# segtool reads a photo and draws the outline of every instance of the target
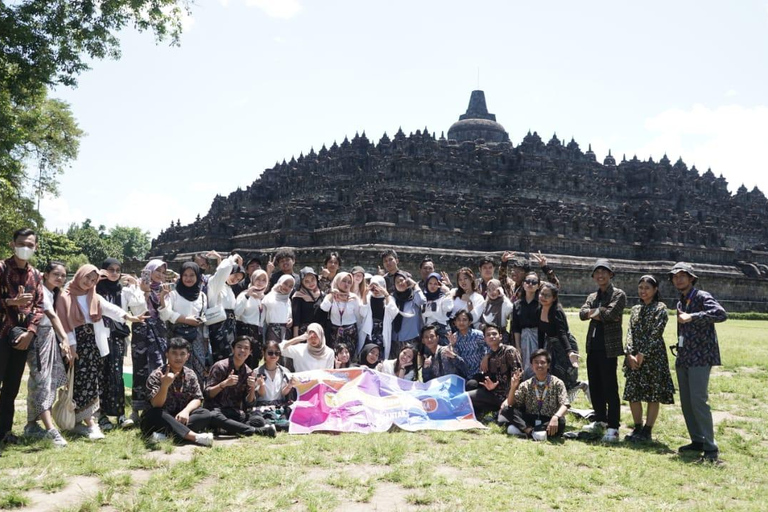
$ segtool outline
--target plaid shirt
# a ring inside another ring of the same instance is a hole
[[[4,338],[15,326],[25,327],[29,331],[36,333],[39,323],[43,316],[43,289],[41,273],[29,264],[22,268],[17,267],[15,259],[12,257],[0,262],[0,318],[1,322],[0,333],[0,338]],[[33,299],[29,306],[22,307],[6,305],[6,300],[17,298],[19,286],[23,286],[26,293],[33,293]]]
[[[678,337],[683,336],[683,346],[678,348],[678,355],[676,361],[676,367],[716,366],[721,364],[718,341],[714,324],[725,321],[727,317],[727,312],[709,293],[693,288],[688,297],[683,295],[677,304],[677,308],[691,315],[692,320],[685,324],[678,323]]]
[[[607,302],[598,298],[599,291],[590,294],[581,309],[579,315],[581,320],[587,320],[591,309],[599,308],[599,318],[602,324],[605,349],[607,357],[616,357],[624,355],[622,322],[623,318],[623,311],[626,305],[626,294],[620,289],[616,288],[610,283],[605,291],[599,296],[609,298]],[[587,336],[587,352],[590,353],[591,342],[599,323],[599,320],[591,319]]]

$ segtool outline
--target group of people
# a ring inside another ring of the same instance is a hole
[[[57,389],[66,383],[68,367],[72,369],[76,424],[73,430],[92,439],[103,439],[105,430],[138,426],[147,436],[212,445],[214,433],[275,436],[276,429],[286,428],[291,402],[295,397],[293,372],[363,366],[410,380],[430,380],[451,373],[462,377],[478,418],[488,415],[506,425],[509,434],[536,439],[564,434],[566,413],[577,390],[589,392],[595,420],[584,428],[610,442],[619,440],[618,360],[623,356],[624,399],[629,401],[635,426],[627,441],[650,441],[660,404],[672,404],[674,392],[663,335],[667,320],[667,306],[659,300],[657,278],[646,274],[638,282],[639,305],[632,307],[626,339],[621,326],[627,295],[613,285],[614,268],[608,260],[598,259],[591,273],[598,290],[588,296],[578,316],[589,323],[586,347],[588,384],[578,380],[579,350],[558,300],[559,280],[541,253],[532,255],[540,269],[509,251],[502,254],[499,265],[489,256],[478,263],[479,277],[467,266],[456,272],[456,284],[426,256],[420,264],[418,280],[400,268],[395,250],[383,251],[378,274],[371,275],[358,265],[345,273],[339,253],[329,253],[320,272],[308,266],[295,273],[296,255],[288,249],[281,250],[263,266],[257,257],[246,261],[238,254],[199,253],[175,274],[162,259],[149,260],[139,276],[124,275],[119,260],[106,259],[99,268],[84,264],[66,284],[67,270],[61,262],[48,262],[41,274],[29,264],[38,243],[33,230],[21,228],[10,243],[15,255],[0,263],[1,330],[0,335],[0,436],[5,444],[17,440],[12,433],[13,405],[26,364],[30,368],[26,436],[49,437],[57,447],[67,443],[53,422],[51,412]],[[709,369],[721,363],[713,323],[726,320],[726,313],[710,294],[695,288],[697,277],[691,265],[678,262],[668,276],[682,297],[677,305],[678,343],[675,348],[680,401],[692,442],[680,451],[699,451],[710,461],[719,457],[707,400]],[[129,335],[133,369],[132,414],[126,415],[123,363]]]

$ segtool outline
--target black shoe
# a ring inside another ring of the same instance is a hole
[[[708,450],[710,451],[705,450],[701,459],[702,462],[719,463],[719,450]]]
[[[697,442],[693,442],[689,444],[682,446],[678,448],[678,453],[693,452],[703,452],[704,448],[703,443]]]
[[[14,445],[19,443],[19,438],[13,434],[11,433],[13,432],[8,431],[3,437],[1,443],[7,445],[14,444]]]
[[[270,424],[265,426],[256,428],[254,434],[268,437],[272,437],[272,438],[276,437],[276,430],[275,426]]]
[[[640,425],[635,425],[631,433],[625,436],[624,440],[630,442],[637,442],[641,439],[638,438],[640,435],[643,427]]]

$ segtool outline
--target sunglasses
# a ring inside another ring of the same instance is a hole
[[[272,351],[270,350],[266,352],[267,357],[268,356],[272,356],[279,357],[281,354],[281,352],[277,351]]]
[[[523,282],[526,284],[533,285],[538,285],[540,281],[536,280],[527,279]]]

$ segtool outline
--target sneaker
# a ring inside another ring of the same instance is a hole
[[[37,422],[25,425],[23,432],[25,437],[28,437],[40,439],[46,436],[47,431],[41,427]]]
[[[134,425],[139,425],[140,423],[139,411],[132,411],[130,415],[129,420],[133,422]]]
[[[105,438],[105,436],[100,428],[98,424],[94,424],[88,428],[88,432],[87,437],[88,435],[89,440],[100,440]]]
[[[276,437],[276,429],[274,425],[270,424],[265,426],[256,428],[255,430],[255,434],[273,438]]]
[[[605,433],[602,438],[602,442],[611,442],[611,443],[619,441],[619,433],[618,429],[609,428],[605,430]]]
[[[705,463],[710,463],[718,465],[721,464],[721,460],[719,458],[719,450],[711,450],[710,451],[704,450],[702,458],[701,456],[700,462]]]
[[[67,446],[67,442],[56,428],[53,428],[45,432],[47,433],[45,437],[51,439],[54,446],[61,448]]]
[[[87,426],[83,423],[77,423],[71,430],[72,433],[82,436],[87,436],[90,434],[90,430],[88,426]]]
[[[594,421],[582,427],[582,431],[593,433],[597,433],[601,432],[607,428],[607,422]]]
[[[11,431],[7,431],[0,442],[7,445],[10,444],[18,444],[19,442],[19,438],[13,434],[12,433]]]
[[[150,437],[150,441],[153,443],[158,443],[164,441],[165,441],[169,438],[164,434],[159,432],[153,432]]]
[[[284,418],[281,418],[274,422],[275,427],[279,431],[288,431],[290,425],[289,420]]]
[[[212,446],[214,441],[214,437],[212,433],[201,433],[197,434],[196,433],[195,442],[200,445],[209,447]]]
[[[506,431],[508,435],[515,436],[521,438],[527,438],[527,434],[526,434],[513,425],[509,425]]]
[[[118,418],[118,424],[121,429],[128,429],[134,427],[136,424],[133,419],[130,418],[123,415]]]
[[[111,422],[107,416],[104,415],[99,418],[98,423],[98,424],[100,428],[103,432],[107,432],[113,430],[116,426]]]
[[[692,442],[692,443],[682,446],[678,448],[678,453],[687,453],[685,452],[694,453],[700,453],[704,451],[703,443],[697,442]]]

